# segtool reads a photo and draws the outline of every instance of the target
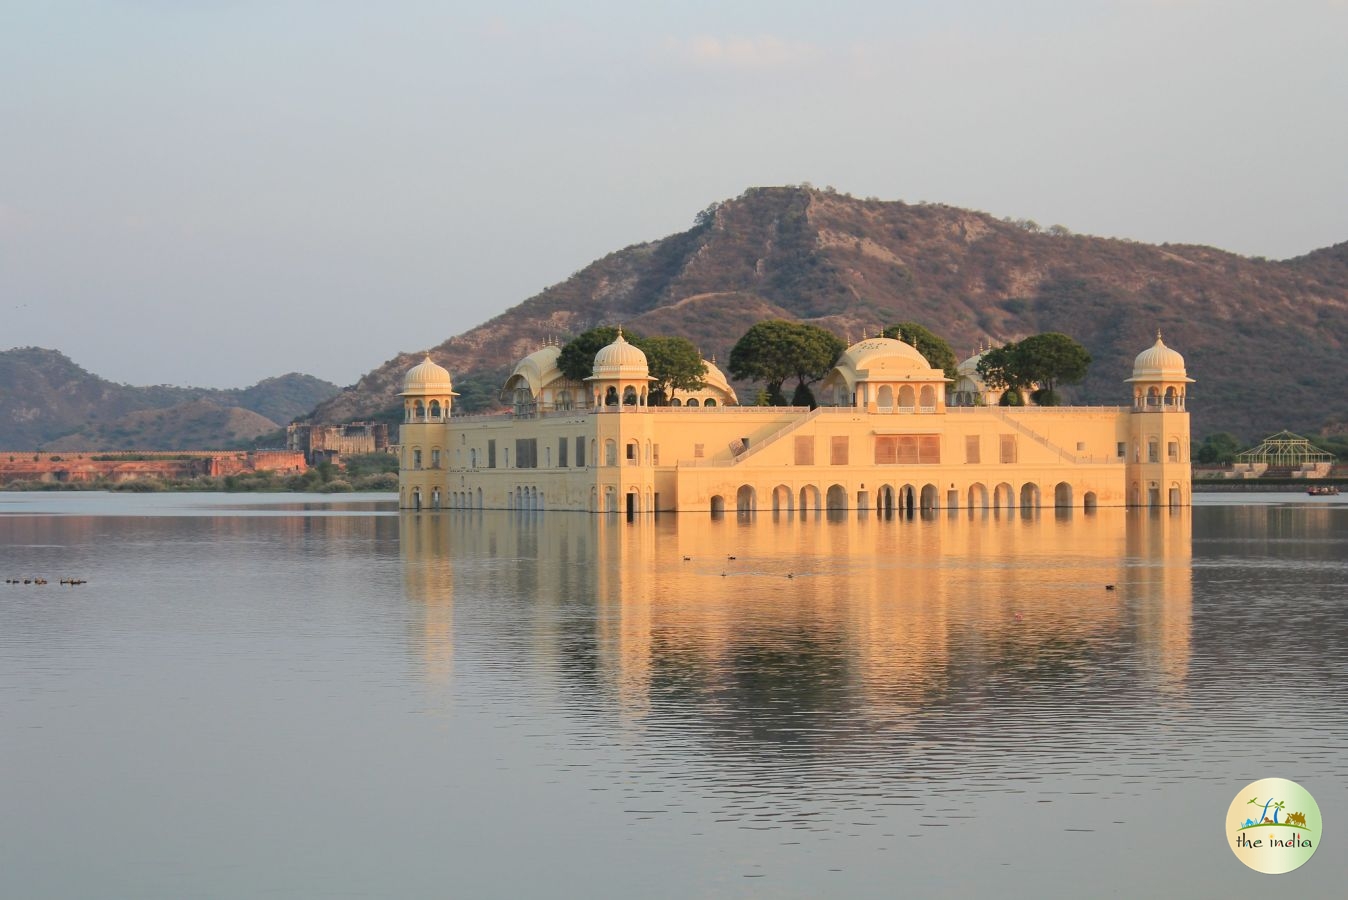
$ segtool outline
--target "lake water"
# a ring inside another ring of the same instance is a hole
[[[47,586],[0,584],[0,893],[7,897],[547,897],[1244,896],[1261,889],[1302,897],[1342,895],[1348,805],[1348,498],[1199,494],[1194,510],[940,515],[908,520],[667,517],[634,522],[569,513],[399,513],[385,496],[0,494],[0,577],[46,576]],[[1295,779],[1316,795],[1330,846],[1277,882],[1245,869],[1226,846],[1225,809],[1242,786],[1266,775]]]

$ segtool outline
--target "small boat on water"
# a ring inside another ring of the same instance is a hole
[[[1307,494],[1311,496],[1332,496],[1339,495],[1340,491],[1338,487],[1334,485],[1327,485],[1323,486],[1312,486],[1307,489]]]

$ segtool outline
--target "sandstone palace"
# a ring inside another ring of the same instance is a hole
[[[1118,506],[1181,506],[1190,504],[1190,427],[1186,404],[1187,378],[1183,357],[1160,340],[1137,356],[1128,384],[1131,404],[1114,407],[997,406],[997,393],[978,380],[977,356],[964,362],[954,383],[909,344],[886,338],[866,339],[847,348],[820,386],[819,408],[741,406],[721,371],[709,363],[703,386],[669,406],[648,406],[649,374],[646,355],[619,335],[596,355],[592,375],[580,383],[568,381],[557,367],[558,346],[547,346],[519,361],[503,390],[513,409],[488,415],[454,416],[451,373],[428,358],[405,374],[405,420],[401,427],[400,506],[412,509],[542,509],[615,513],[765,511],[989,509]]]

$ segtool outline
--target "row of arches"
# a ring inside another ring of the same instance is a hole
[[[899,412],[910,413],[919,409],[923,412],[933,412],[937,410],[938,400],[936,387],[930,384],[924,385],[919,390],[908,384],[899,386],[897,392],[891,384],[882,384],[875,390],[873,398],[878,412],[892,412],[897,407]],[[851,406],[866,407],[872,398],[868,392],[869,385],[859,385],[856,391],[850,390],[847,384],[840,382],[834,386],[830,397],[825,398],[834,406]]]
[[[534,486],[519,486],[513,491],[507,492],[507,499],[506,508],[514,510],[539,511],[545,509],[545,494]]]
[[[1150,386],[1144,394],[1139,387],[1134,393],[1134,409],[1164,409],[1183,410],[1185,406],[1185,395],[1184,391],[1173,386],[1167,387],[1163,394],[1157,386]]]
[[[418,398],[405,406],[406,417],[404,421],[411,422],[444,421],[449,415],[450,407],[448,403],[443,404],[437,399],[431,400],[428,405]]]
[[[842,484],[832,484],[823,491],[816,485],[804,485],[797,492],[783,483],[774,487],[769,496],[760,501],[757,488],[748,484],[739,486],[733,499],[736,512],[747,513],[769,508],[774,512],[783,513],[856,509],[865,511],[873,508],[880,514],[906,511],[948,509],[1031,509],[1044,507],[1044,497],[1039,484],[1031,482],[1023,483],[1019,489],[1005,481],[991,488],[980,482],[968,486],[964,491],[952,488],[943,492],[934,484],[880,485],[875,492],[860,489],[853,497]],[[1053,486],[1051,507],[1069,508],[1077,505],[1073,486],[1067,482],[1060,482]],[[726,512],[727,496],[718,494],[710,497],[710,510],[714,515]],[[1079,505],[1091,510],[1098,505],[1098,497],[1095,491],[1085,491]]]

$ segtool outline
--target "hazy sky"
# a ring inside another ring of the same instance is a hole
[[[612,0],[495,3],[242,0],[107,0],[103,2],[0,0],[0,349],[28,344],[61,349],[94,373],[123,382],[238,386],[296,369],[347,385],[400,350],[423,349],[488,318],[613,250],[689,227],[697,210],[755,185],[809,182],[862,196],[942,202],[1102,235],[1205,244],[1280,259],[1348,239],[1348,0],[1128,0],[877,2],[685,0],[665,5]]]

